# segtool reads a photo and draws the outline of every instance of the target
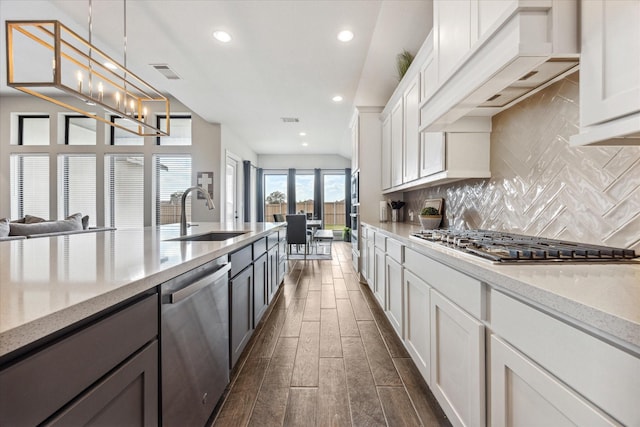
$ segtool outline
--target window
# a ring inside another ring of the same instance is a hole
[[[342,229],[346,224],[346,213],[345,200],[346,190],[344,173],[340,174],[332,174],[328,173],[323,175],[323,221],[325,229]]]
[[[96,216],[96,159],[95,155],[83,154],[58,155],[58,182],[59,188],[58,192],[59,198],[58,206],[60,218],[65,218],[72,214],[79,212],[89,216],[89,225],[93,226],[97,225]]]
[[[48,154],[12,154],[10,158],[11,214],[11,218],[23,218],[26,214],[41,217],[47,219],[50,217],[49,210],[49,158]]]
[[[140,155],[111,154],[105,156],[105,225],[120,228],[139,228],[144,226],[144,158]]]
[[[155,197],[155,221],[156,225],[180,222],[181,204],[181,198],[184,191],[191,186],[192,168],[192,160],[190,155],[154,155]],[[186,211],[187,217],[189,217],[191,208],[191,195],[187,198]]]
[[[280,214],[287,215],[287,174],[264,174],[264,190],[265,198],[264,221],[273,221],[273,214],[279,213]]]
[[[96,121],[95,119],[83,116],[73,116],[67,115],[65,118],[65,145],[96,145]]]
[[[296,198],[296,211],[297,213],[301,212],[314,214],[314,174],[296,174],[295,192]]]
[[[191,139],[192,121],[190,116],[171,116],[170,117],[170,137],[157,137],[157,145],[191,145],[192,143]],[[160,129],[166,129],[167,121],[166,116],[157,116],[157,127]]]
[[[136,135],[136,134],[111,126],[111,145],[144,145],[144,137]],[[138,124],[128,119],[118,117],[112,115],[110,119],[112,123],[114,123],[137,132]]]
[[[33,115],[29,116],[21,115],[18,118],[18,145],[50,145],[50,134],[49,115]]]

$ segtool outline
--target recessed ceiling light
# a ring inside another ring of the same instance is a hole
[[[308,144],[307,142],[302,142],[302,144],[301,145],[305,147],[309,145]]]
[[[339,32],[337,36],[338,40],[343,42],[347,42],[351,41],[354,37],[354,33],[348,30],[344,30],[340,32]]]
[[[306,132],[301,132],[300,131],[299,136],[306,136],[307,135]]]
[[[117,70],[118,68],[117,66],[110,62],[105,62],[103,65],[107,68],[111,70]]]
[[[221,42],[226,43],[230,41],[231,41],[231,37],[229,33],[222,31],[218,30],[220,31],[215,31],[213,34],[214,38]]]
[[[332,100],[335,102],[341,102],[343,99],[343,97],[339,95],[337,95],[332,98]]]

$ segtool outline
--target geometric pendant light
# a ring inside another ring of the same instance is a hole
[[[170,107],[168,98],[94,46],[57,20],[44,21],[6,21],[7,85],[14,88],[118,128],[142,136],[169,136]],[[153,111],[166,113],[166,127],[158,128],[148,114]],[[59,98],[61,94],[71,95],[81,101],[76,103],[68,103]],[[100,109],[127,120],[115,122],[109,119]],[[125,65],[126,61],[126,30],[125,26]]]

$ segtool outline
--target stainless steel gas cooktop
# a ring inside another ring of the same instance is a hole
[[[634,250],[578,243],[553,239],[502,232],[482,230],[467,230],[437,229],[435,230],[423,230],[417,233],[412,233],[409,239],[421,241],[425,240],[434,242],[484,258],[496,263],[527,263],[550,262],[592,262],[596,263],[609,262],[627,263],[640,261]]]

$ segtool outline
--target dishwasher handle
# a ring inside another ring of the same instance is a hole
[[[187,298],[203,288],[220,279],[230,271],[231,267],[231,263],[227,263],[213,273],[175,292],[169,294],[169,303],[174,304],[179,302]]]

